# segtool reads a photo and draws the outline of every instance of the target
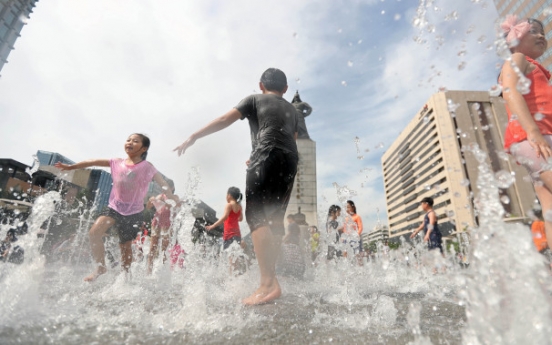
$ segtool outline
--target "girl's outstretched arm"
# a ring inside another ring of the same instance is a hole
[[[237,109],[233,108],[232,110],[221,116],[212,121],[204,127],[194,133],[180,145],[176,147],[173,151],[177,151],[178,156],[182,155],[188,148],[194,144],[196,140],[209,135],[213,133],[217,132],[229,126],[237,120],[241,119],[242,115]]]
[[[210,229],[215,228],[220,225],[229,217],[232,206],[229,202],[225,207],[223,216],[217,220],[218,221],[213,224],[205,227],[207,231],[212,230]]]
[[[95,166],[105,167],[109,167],[110,165],[110,160],[108,159],[91,159],[93,160],[88,160],[73,164],[66,164],[59,162],[55,163],[54,166],[62,170],[62,171],[80,169]]]
[[[518,89],[518,83],[520,79],[518,73],[528,74],[532,65],[526,60],[524,55],[520,53],[513,53],[511,61],[506,61],[501,72],[502,85],[504,91],[503,96],[512,114],[517,116],[517,120],[527,134],[527,139],[529,143],[535,150],[538,157],[542,156],[546,159],[552,156],[552,150],[542,135],[533,117],[522,94]],[[513,64],[519,68],[519,72],[515,72]]]

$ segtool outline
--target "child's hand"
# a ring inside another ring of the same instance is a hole
[[[538,157],[543,157],[545,160],[552,156],[552,149],[549,144],[544,138],[540,131],[536,130],[537,131],[531,131],[527,133],[527,139],[529,143],[536,153]]]
[[[71,165],[60,163],[62,162],[57,162],[53,165],[56,167],[62,170],[63,171],[68,170],[72,170],[71,167]]]
[[[186,150],[195,143],[195,140],[192,136],[190,137],[180,145],[176,147],[172,152],[177,151],[178,156],[180,156],[185,153]]]
[[[207,225],[209,226],[205,226],[206,231],[210,231],[213,227],[213,225]]]
[[[429,241],[429,234],[426,234],[424,237],[424,241],[427,242]]]

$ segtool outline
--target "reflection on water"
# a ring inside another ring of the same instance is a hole
[[[22,236],[22,244],[26,249],[26,259],[22,265],[1,264],[0,272],[0,344],[32,343],[57,344],[91,343],[102,344],[262,343],[471,344],[517,344],[531,342],[545,345],[551,338],[551,279],[542,257],[533,249],[529,230],[520,225],[502,224],[495,177],[482,164],[479,185],[482,191],[477,200],[482,227],[471,230],[474,241],[469,268],[462,268],[452,255],[444,260],[437,252],[427,252],[422,243],[414,247],[406,245],[371,258],[360,267],[352,257],[328,261],[322,253],[307,270],[304,279],[280,278],[284,294],[275,304],[244,308],[239,301],[254,291],[259,275],[256,262],[242,275],[233,276],[229,274],[227,257],[210,254],[207,249],[192,245],[190,232],[194,220],[189,209],[184,208],[176,221],[176,236],[186,252],[184,269],[156,263],[152,277],[146,275],[145,261],[134,263],[130,276],[121,274],[117,266],[93,283],[86,283],[81,280],[90,269],[91,262],[62,259],[48,264],[39,253],[41,243],[32,232],[54,212],[48,205],[59,196],[49,194],[37,202],[30,226],[30,234]],[[75,237],[71,257],[88,250],[85,241],[90,221],[82,218]],[[322,252],[333,237],[322,234]],[[476,148],[472,148],[474,155],[485,156]]]

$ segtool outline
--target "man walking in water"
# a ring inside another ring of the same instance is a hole
[[[251,132],[252,150],[248,165],[246,179],[246,219],[252,232],[252,238],[261,274],[259,288],[242,302],[247,305],[255,305],[270,302],[281,296],[281,289],[275,274],[275,267],[282,236],[284,235],[284,217],[290,198],[297,169],[298,155],[296,143],[298,123],[297,112],[291,104],[282,97],[288,88],[286,76],[280,69],[270,68],[263,73],[259,84],[262,94],[251,95],[242,100],[236,107],[211,122],[191,135],[187,140],[175,149],[180,157],[196,140],[226,128],[239,119],[248,119]]]

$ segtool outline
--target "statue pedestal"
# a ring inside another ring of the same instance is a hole
[[[317,210],[317,189],[316,166],[316,143],[310,139],[297,139],[297,145],[299,154],[298,171],[296,176],[292,193],[287,210],[287,214],[296,214],[300,212],[304,214],[306,222],[310,225],[314,225],[318,227]]]

